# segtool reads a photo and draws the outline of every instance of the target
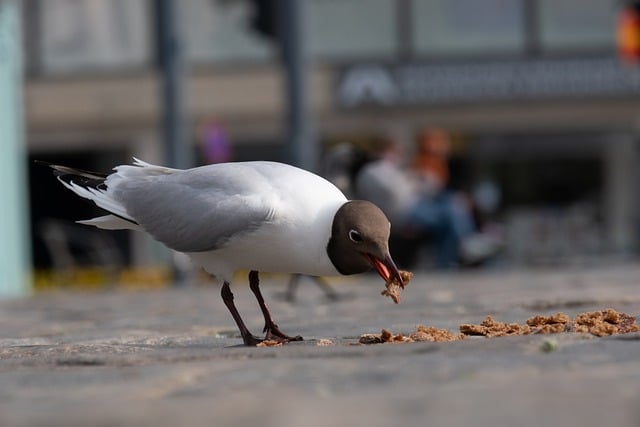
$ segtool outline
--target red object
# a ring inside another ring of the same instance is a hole
[[[618,22],[617,33],[617,40],[619,56],[626,62],[635,63],[640,62],[640,2],[633,1],[625,6],[620,13]]]

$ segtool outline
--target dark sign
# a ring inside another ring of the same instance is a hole
[[[392,106],[468,102],[479,102],[489,100],[506,100],[636,95],[640,93],[640,68],[623,64],[615,57],[572,59],[535,59],[471,63],[434,64],[358,65],[347,67],[341,73],[337,88],[337,98],[341,107],[352,107],[367,105]]]

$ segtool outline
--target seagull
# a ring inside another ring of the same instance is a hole
[[[186,254],[197,264],[222,281],[221,297],[236,323],[245,345],[254,346],[268,340],[283,343],[302,340],[300,336],[290,336],[283,333],[272,318],[259,288],[259,272],[299,273],[314,276],[352,275],[375,269],[384,281],[396,280],[403,284],[402,278],[389,252],[390,222],[380,209],[368,201],[348,200],[338,188],[324,178],[302,169],[283,163],[264,161],[218,163],[189,169],[177,169],[154,165],[135,158],[133,164],[116,166],[111,174],[102,174],[48,163],[58,180],[67,188],[79,196],[88,199],[109,214],[77,222],[108,230],[127,229],[145,232],[169,248]],[[249,270],[249,284],[264,317],[264,338],[254,336],[246,326],[235,305],[230,283],[236,270]]]

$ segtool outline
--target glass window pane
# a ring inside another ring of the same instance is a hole
[[[45,72],[75,71],[86,69],[107,69],[139,67],[150,62],[150,21],[147,0],[49,0],[41,2],[41,43],[42,53],[41,64]]]
[[[589,49],[596,50],[609,49],[613,50],[615,45],[615,30],[618,7],[622,2],[598,0],[539,0],[540,20],[540,41],[542,50],[548,52],[567,50],[582,50]]]
[[[470,55],[492,53],[521,53],[524,49],[525,39],[523,26],[524,20],[524,9],[522,0],[414,0],[412,4],[413,10],[414,49],[418,55],[452,55],[461,54]]]
[[[396,16],[395,11],[396,1],[392,0],[311,0],[309,4],[308,11],[309,15],[308,24],[310,50],[314,55],[327,58],[356,57],[390,57],[396,54]]]
[[[309,46],[312,54],[318,57],[332,59],[366,57],[380,57],[387,58],[396,54],[396,33],[395,0],[309,0],[308,7],[307,31]],[[252,30],[250,24],[253,15],[252,4],[245,0],[190,0],[184,3],[188,57],[195,62],[262,60],[274,58],[276,51],[272,43]]]
[[[264,61],[274,56],[275,50],[271,42],[251,29],[251,20],[254,13],[250,2],[234,0],[189,0],[178,2],[183,8],[185,22],[184,31],[186,41],[187,57],[194,62],[239,61]]]

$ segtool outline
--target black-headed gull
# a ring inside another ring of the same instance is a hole
[[[50,164],[60,182],[79,196],[89,199],[110,214],[79,222],[105,229],[128,229],[144,231],[170,248],[187,254],[207,271],[223,281],[221,297],[234,318],[246,345],[255,345],[264,340],[250,334],[235,306],[229,284],[236,269],[249,270],[250,287],[257,299],[264,316],[266,339],[286,342],[303,338],[288,336],[281,332],[270,315],[259,288],[258,271],[269,272],[300,273],[317,276],[347,275],[365,272],[373,267],[386,282],[395,277],[402,284],[402,279],[389,253],[388,244],[391,224],[379,208],[367,201],[350,201],[330,182],[312,173],[289,165],[266,161],[223,163],[182,170],[157,166],[135,159],[134,164],[117,166],[111,174],[106,175]]]

